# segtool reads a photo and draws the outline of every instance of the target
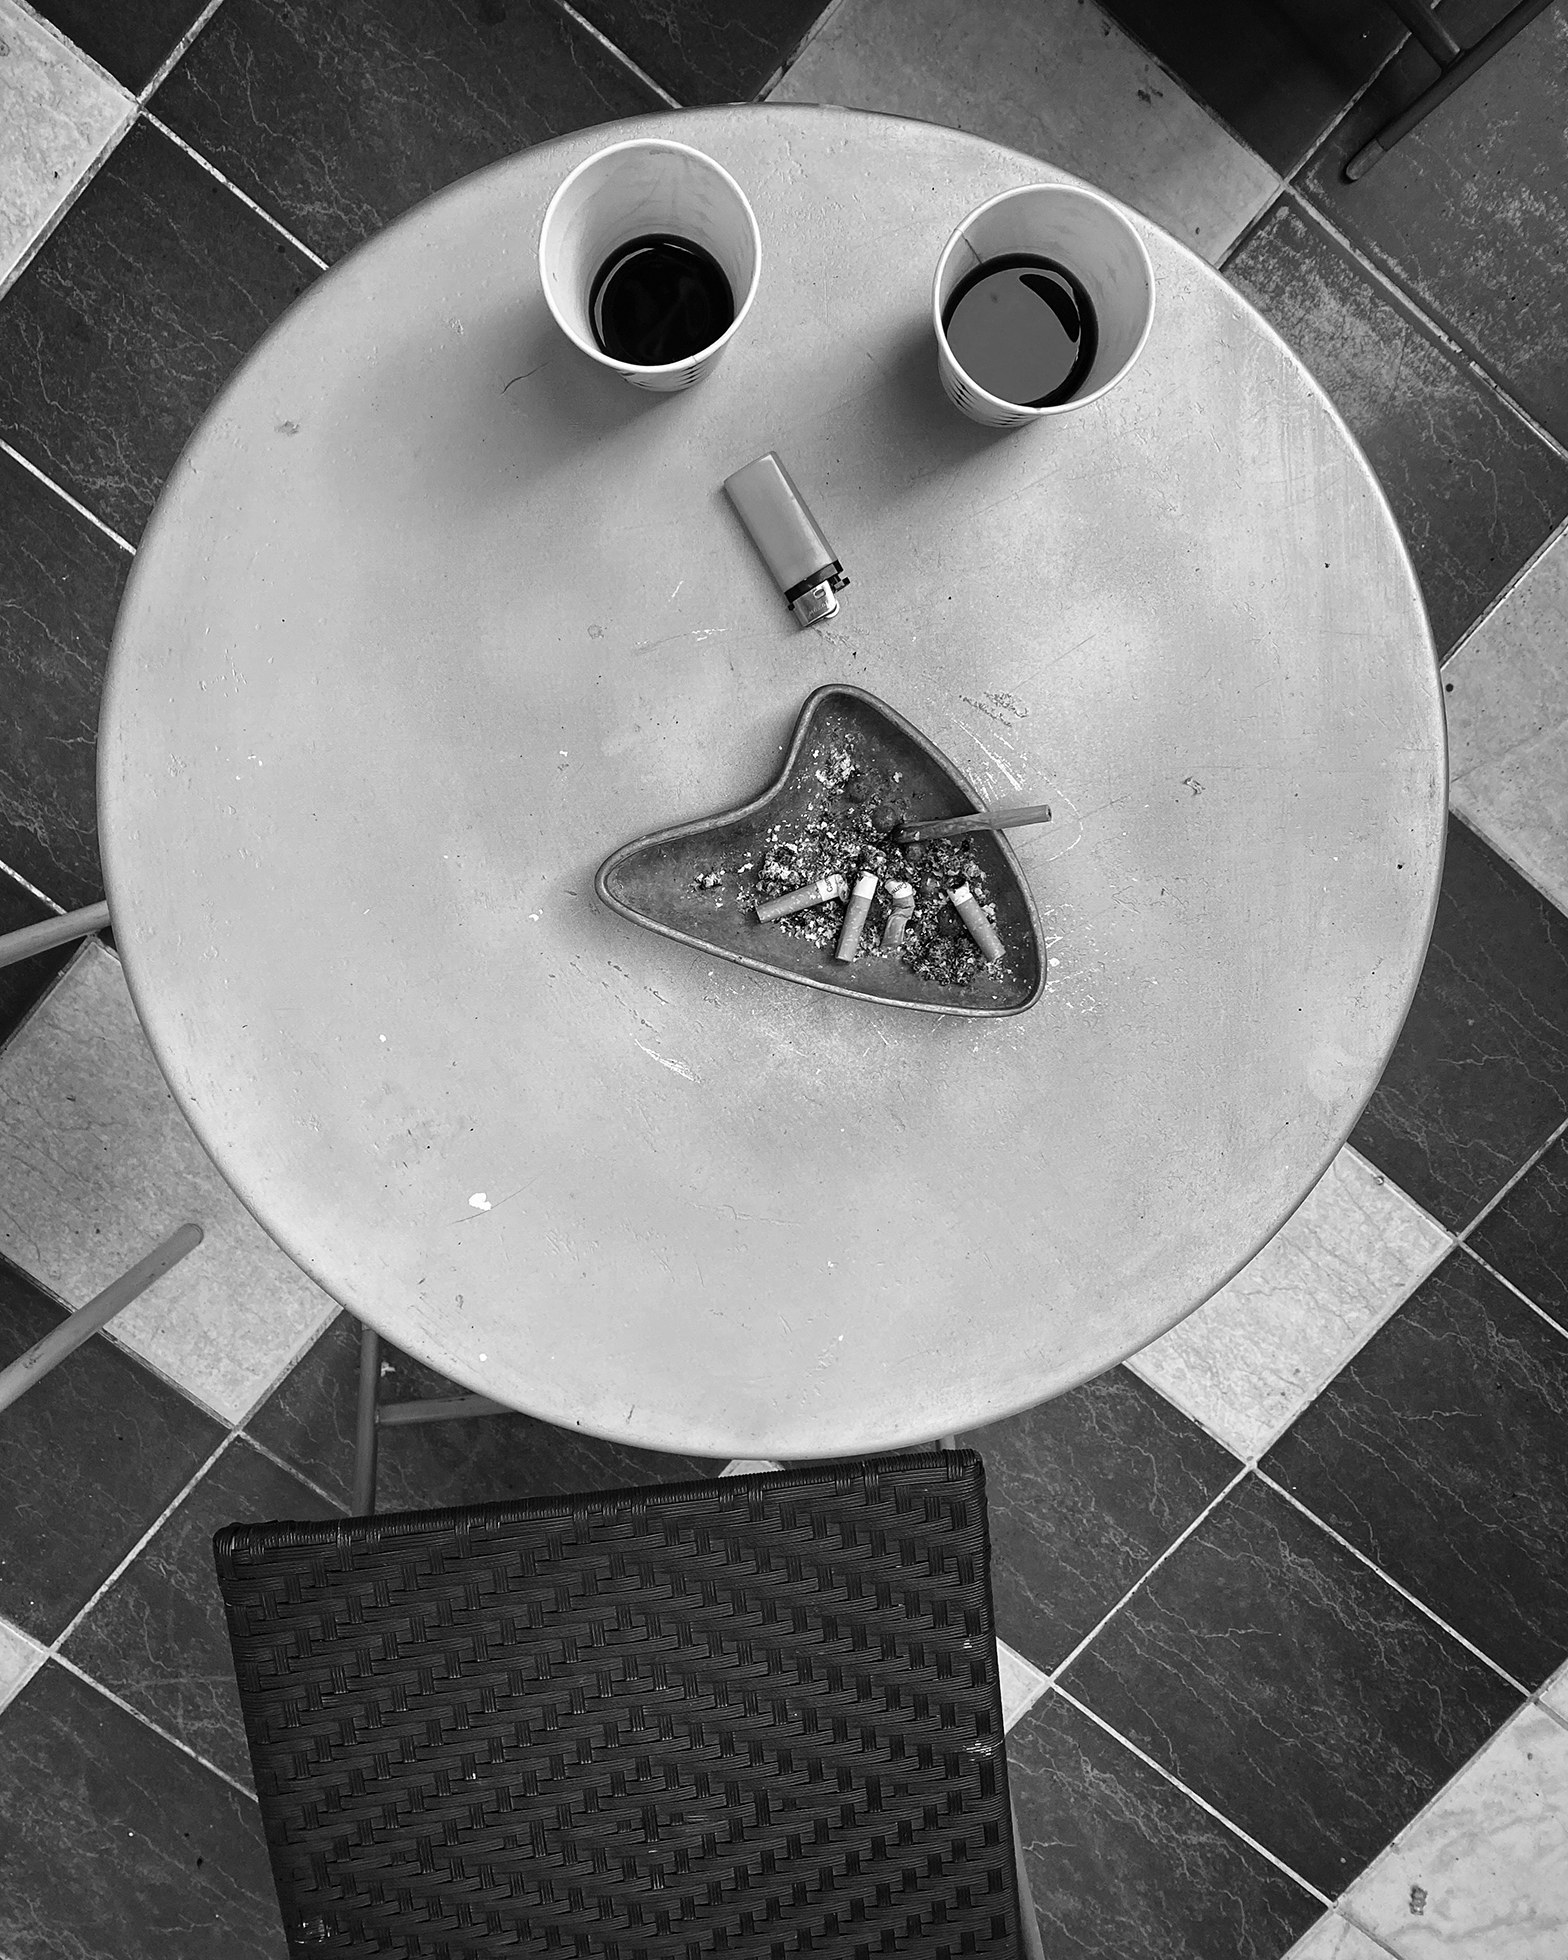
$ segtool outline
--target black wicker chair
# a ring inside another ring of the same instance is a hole
[[[535,1955],[557,1960],[786,1960],[786,1956],[1038,1956],[1039,1938],[1012,1826],[990,1587],[983,1465],[972,1450],[887,1456],[672,1486],[336,1522],[225,1527],[214,1541],[260,1804],[291,1954],[475,1960]]]

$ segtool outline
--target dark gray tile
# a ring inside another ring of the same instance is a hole
[[[1361,0],[1099,0],[1102,8],[1162,61],[1182,83],[1282,174],[1290,173],[1404,37],[1404,29],[1388,8]]]
[[[519,1415],[395,1427],[381,1432],[378,1469],[377,1512],[449,1507],[532,1496],[561,1495],[711,1477],[724,1467],[720,1461],[627,1448]],[[359,1345],[359,1324],[343,1314],[246,1425],[249,1432],[345,1506],[351,1501]],[[465,1392],[384,1343],[382,1394],[388,1400]]]
[[[78,1627],[63,1650],[68,1659],[165,1730],[243,1784],[250,1784],[250,1762],[211,1546],[214,1533],[227,1523],[329,1518],[335,1510],[299,1480],[270,1461],[242,1438],[237,1438]]]
[[[223,1428],[102,1336],[95,1336],[24,1394],[0,1419],[0,1611],[40,1640],[52,1641],[221,1440]],[[0,1367],[22,1353],[60,1322],[64,1314],[8,1263],[0,1259]]]
[[[1353,185],[1343,181],[1343,166],[1389,119],[1414,101],[1439,73],[1433,59],[1413,43],[1387,68],[1300,174],[1298,187],[1489,370],[1534,417],[1568,442],[1568,285],[1562,274],[1568,250],[1568,16],[1550,7]],[[1508,9],[1508,0],[1452,0],[1441,9],[1443,22],[1463,45],[1470,45]]]
[[[1469,1236],[1468,1243],[1477,1253],[1559,1323],[1568,1328],[1568,1137],[1559,1140]]]
[[[1439,907],[1432,942],[1413,1004],[1392,1058],[1351,1138],[1355,1147],[1452,1230],[1462,1230],[1549,1137],[1568,1113],[1568,920],[1460,821],[1451,817]]]
[[[579,10],[683,106],[746,101],[755,97],[778,68],[794,54],[825,6],[825,0],[579,0]]]
[[[133,543],[179,451],[229,372],[314,275],[310,263],[181,149],[144,121],[137,123],[86,188],[0,305],[0,434]]]
[[[5,700],[6,738],[0,745],[0,858],[68,909],[95,903],[104,895],[96,823],[96,738],[102,682],[117,610],[131,562],[129,555],[8,457],[0,453],[0,699]]]
[[[1310,216],[1289,198],[1274,207],[1226,264],[1227,274],[1296,351],[1340,410],[1378,475],[1416,566],[1440,656],[1444,656],[1568,511],[1568,463]]]
[[[1006,1741],[1009,1779],[1045,1954],[1058,1960],[1278,1960],[1322,1910],[1317,1900],[1061,1697],[1048,1692],[1010,1732]]]
[[[658,98],[587,34],[543,0],[513,0],[487,7],[463,0],[227,0],[149,106],[322,257],[334,259],[419,200],[475,169],[557,134],[661,108]]]
[[[1278,1494],[1249,1476],[1151,1577],[1064,1675],[1063,1685],[1308,1881],[1335,1897],[1510,1714],[1521,1700],[1504,1682]]]
[[[57,1663],[48,1662],[0,1716],[0,1814],[5,1820],[0,1891],[0,1950],[8,1960],[283,1960],[285,1945],[258,1809],[253,1802]]]
[[[0,1045],[5,1042],[69,958],[74,948],[68,945],[0,969]],[[52,912],[14,879],[0,870],[0,937],[51,918]],[[0,620],[4,617],[5,606],[0,602]],[[0,537],[0,550],[4,550],[4,540]]]
[[[1239,1465],[1166,1399],[1125,1369],[1116,1368],[1076,1390],[961,1439],[980,1452],[985,1463],[993,1561],[993,1595],[999,1636],[1046,1671],[1059,1663],[1215,1496]]]
[[[1452,1254],[1352,1359],[1263,1461],[1262,1469],[1484,1652],[1533,1689],[1568,1656],[1568,1451],[1568,1341],[1461,1250]]]
[[[31,0],[35,10],[53,22],[74,42],[137,94],[172,54],[201,13],[205,0]]]

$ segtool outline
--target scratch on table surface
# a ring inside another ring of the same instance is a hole
[[[634,1037],[635,1045],[656,1062],[687,1080],[695,1083],[698,1079],[690,1068],[682,1062],[665,1058],[659,1055],[645,1044]]]
[[[640,643],[632,649],[633,655],[642,654],[684,638],[689,638],[701,644],[712,638],[726,633],[729,629],[723,626],[696,628],[685,632],[675,633],[647,642]]]
[[[1020,781],[1000,758],[976,735],[974,729],[965,730],[982,753],[986,755],[1014,790],[1021,791],[1022,785]]]

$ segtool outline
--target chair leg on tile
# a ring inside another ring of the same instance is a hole
[[[368,1516],[374,1513],[378,1446],[377,1407],[380,1366],[380,1337],[367,1325],[362,1324],[355,1457],[352,1494],[352,1513],[357,1516]]]
[[[1021,1919],[1021,1960],[1044,1960],[1043,1946],[1025,1865],[1023,1849],[1015,1808],[1010,1797],[1015,1862]]]
[[[201,1226],[191,1223],[180,1227],[170,1238],[117,1279],[0,1372],[0,1411],[6,1408],[200,1244],[204,1236]]]

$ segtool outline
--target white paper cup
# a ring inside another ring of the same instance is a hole
[[[1147,252],[1135,228],[1110,201],[1093,192],[1068,186],[1038,185],[1002,193],[973,210],[956,229],[938,261],[933,286],[933,316],[941,381],[950,399],[972,421],[1000,429],[1013,429],[1076,411],[1100,398],[1132,367],[1147,340],[1154,312],[1154,280]],[[1098,323],[1098,349],[1084,384],[1067,402],[1031,408],[990,394],[962,369],[950,347],[941,322],[956,287],[979,265],[1009,254],[1031,253],[1063,264],[1087,290]]]
[[[550,312],[568,339],[592,360],[636,386],[662,394],[688,388],[709,373],[744,322],[756,291],[761,261],[761,239],[751,206],[735,180],[718,163],[691,147],[669,140],[635,139],[599,151],[574,169],[557,188],[544,215],[540,238],[540,276]],[[662,233],[677,236],[705,249],[726,273],[735,302],[735,317],[726,331],[700,352],[677,363],[647,367],[619,360],[602,351],[594,338],[589,307],[592,285],[601,267],[620,248],[638,237]]]

